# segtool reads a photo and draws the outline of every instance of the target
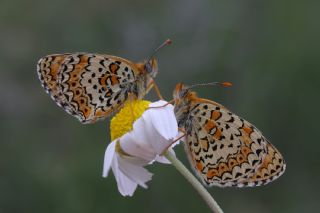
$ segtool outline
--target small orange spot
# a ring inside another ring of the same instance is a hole
[[[80,74],[81,73],[84,71],[84,67],[88,65],[88,57],[83,55],[84,56],[80,56],[80,60],[78,64],[76,64],[73,72],[72,73]]]
[[[253,131],[253,129],[249,127],[245,126],[242,128],[249,137],[250,135]]]
[[[219,111],[213,110],[215,111],[212,111],[211,115],[211,119],[216,120],[220,118],[221,117],[221,113]]]
[[[88,57],[84,55],[80,56],[80,59],[79,64],[83,64],[81,63],[85,64],[88,64]]]
[[[108,76],[104,75],[99,79],[99,84],[102,86],[106,86],[106,83],[107,77]]]
[[[225,172],[229,170],[227,169],[229,169],[227,164],[225,163],[220,163],[218,167],[219,169],[219,175],[220,175]]]
[[[52,76],[52,80],[55,80],[53,81],[57,80],[57,74],[60,67],[60,64],[58,63],[53,63],[50,67],[50,75]]]
[[[237,160],[239,164],[243,163],[245,160],[244,156],[242,154],[238,154],[237,156]]]
[[[117,78],[116,76],[112,76],[111,79],[111,83],[112,85],[116,85],[120,83]]]
[[[222,135],[222,132],[221,131],[216,125],[213,121],[208,120],[206,124],[205,123],[205,128],[207,132],[212,132],[210,131],[214,128],[216,128],[216,130],[213,136],[217,139],[220,139]]]
[[[97,109],[95,112],[95,116],[99,117],[103,114],[102,113],[101,109]]]
[[[232,168],[238,164],[236,160],[231,158],[228,162],[229,169],[230,168]]]
[[[95,113],[95,116],[98,117],[104,117],[109,115],[112,111],[112,109],[108,110],[109,111],[104,111],[100,109],[97,109]]]
[[[214,128],[216,127],[215,123],[209,120],[208,120],[206,124],[205,123],[205,128],[207,131],[208,132],[209,132]]]
[[[86,64],[80,63],[82,64],[78,64],[75,66],[75,70],[79,71],[77,72],[80,73],[80,71],[83,71],[85,66],[87,66],[87,64]]]
[[[209,142],[206,140],[200,140],[200,144],[201,148],[207,151],[209,148]]]
[[[203,168],[203,164],[201,162],[197,162],[196,165],[197,170],[201,172]]]
[[[243,148],[242,146],[241,152],[243,155],[247,157],[247,156],[251,151],[248,147],[244,146]]]
[[[71,80],[76,81],[78,80],[80,75],[84,72],[86,71],[83,68],[88,64],[83,64],[83,63],[81,64],[76,64],[73,70],[70,72]]]
[[[252,142],[252,140],[247,136],[245,135],[244,134],[241,138],[245,145],[249,147],[250,147],[250,146]]]
[[[222,134],[221,130],[217,127],[217,129],[213,136],[217,139],[219,140],[220,138],[221,140]]]
[[[57,57],[56,56],[52,62],[51,64],[50,62],[50,74],[52,77],[52,81],[56,81],[57,79],[58,72],[61,65],[61,63],[64,59],[66,57],[62,56],[58,56]]]
[[[274,150],[269,144],[268,149],[268,153],[263,160],[263,161],[260,167],[259,168],[259,169],[263,168],[267,168],[270,163],[272,163],[272,160],[274,156]]]
[[[85,118],[88,118],[90,116],[91,112],[91,108],[89,107],[85,107],[84,110],[83,115],[84,113]]]
[[[117,64],[113,63],[112,65],[111,63],[110,69],[113,74],[116,74],[116,72],[119,68],[119,66]]]
[[[209,169],[206,175],[208,179],[214,178],[213,177],[218,175],[218,171],[215,169]]]
[[[260,173],[256,172],[256,174],[251,177],[250,178],[251,181],[253,182],[257,181],[257,175],[260,175]]]

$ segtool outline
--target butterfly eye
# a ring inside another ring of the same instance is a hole
[[[146,72],[150,74],[151,72],[152,74],[152,66],[150,62],[148,62],[145,64],[145,68]]]
[[[181,98],[185,96],[187,94],[188,90],[186,89],[182,89],[179,93],[179,97]]]

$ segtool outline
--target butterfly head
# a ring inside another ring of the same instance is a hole
[[[159,47],[154,50],[154,51],[150,56],[144,63],[138,64],[138,67],[140,71],[144,74],[149,76],[152,78],[154,78],[156,75],[158,71],[158,63],[154,56],[159,50],[168,45],[172,43],[173,42],[169,39],[168,39],[162,43]]]
[[[175,88],[173,95],[174,100],[176,105],[180,103],[180,102],[184,100],[189,99],[196,96],[196,93],[190,90],[190,87],[185,85],[182,83],[178,83]]]
[[[173,95],[175,102],[175,104],[179,104],[182,100],[192,101],[197,99],[197,97],[196,93],[191,90],[192,89],[195,87],[202,86],[217,85],[225,87],[229,87],[233,85],[229,82],[212,82],[210,83],[195,84],[190,86],[183,85],[185,84],[179,83],[177,84],[175,89]]]
[[[158,72],[158,63],[156,59],[155,58],[151,58],[151,59],[145,62],[144,65],[143,70],[144,68],[145,73],[147,73],[150,77],[154,78]]]

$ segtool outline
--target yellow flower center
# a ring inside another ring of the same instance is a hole
[[[143,100],[137,100],[131,101],[132,100],[125,102],[123,108],[112,118],[110,123],[111,141],[116,140],[114,139],[119,138],[126,133],[132,130],[133,128],[133,124],[137,119],[141,117],[143,113],[149,106],[151,102]]]

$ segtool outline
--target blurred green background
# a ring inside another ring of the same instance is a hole
[[[149,1],[145,0],[109,1],[79,1],[0,0],[0,114],[1,118],[0,165],[0,212],[154,212],[210,212],[194,190],[173,167],[159,164],[148,167],[155,174],[146,191],[140,187],[132,198],[122,197],[118,192],[113,175],[105,179],[101,178],[104,152],[109,141],[108,120],[91,125],[83,125],[60,109],[41,88],[36,72],[36,64],[39,58],[49,54],[81,51],[107,53],[138,61],[146,57],[166,38],[172,38],[173,44],[158,53],[160,71],[156,80],[162,92],[168,100],[172,98],[172,91],[177,81],[189,84],[213,81],[232,81],[234,86],[230,88],[206,87],[196,89],[200,96],[220,102],[234,112],[255,124],[283,154],[287,163],[287,171],[280,179],[267,186],[243,189],[211,187],[209,191],[226,212],[310,212],[319,211],[320,149],[320,142],[317,136],[320,104],[319,93],[320,86],[319,61],[319,17],[320,1],[289,1],[279,0],[263,1],[249,0],[243,1],[177,0]],[[176,148],[179,158],[189,166],[182,145]],[[152,92],[147,98],[157,100]]]

